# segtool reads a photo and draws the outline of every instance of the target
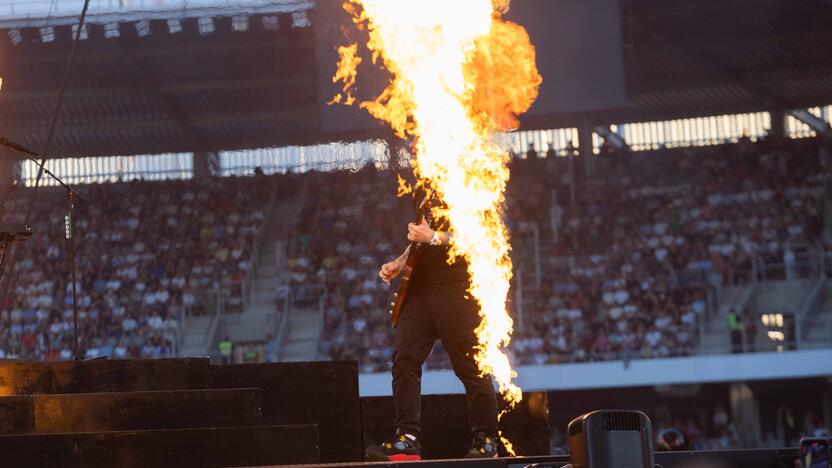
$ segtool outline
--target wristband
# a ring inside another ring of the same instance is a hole
[[[430,242],[430,245],[435,246],[437,246],[441,244],[439,234],[439,232],[434,230],[432,238]]]

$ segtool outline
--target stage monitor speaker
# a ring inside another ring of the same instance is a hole
[[[639,411],[623,410],[600,410],[584,414],[571,421],[568,426],[570,457],[573,468],[654,468],[651,423],[647,415]]]

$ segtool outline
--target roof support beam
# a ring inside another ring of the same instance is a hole
[[[298,76],[297,77],[275,78],[264,78],[233,80],[232,79],[178,83],[161,84],[158,89],[165,94],[171,94],[239,90],[249,90],[253,88],[293,86],[304,86],[310,82],[309,78]],[[65,97],[76,98],[103,97],[142,94],[147,92],[147,87],[135,87],[121,86],[119,87],[82,88],[67,89]],[[56,98],[59,90],[53,89],[43,90],[4,90],[0,95],[0,101],[11,100],[23,100]]]
[[[806,124],[814,131],[818,134],[826,136],[832,134],[832,130],[827,122],[821,119],[807,111],[802,109],[797,110],[792,110],[788,113],[795,118]]]
[[[803,68],[787,67],[750,72],[739,72],[732,75],[694,74],[682,77],[664,78],[657,80],[648,80],[644,82],[652,90],[661,91],[665,90],[669,91],[688,88],[698,88],[710,86],[716,87],[729,85],[752,86],[763,86],[768,84],[773,86],[777,83],[787,80],[797,80],[815,78],[822,76],[832,76],[832,64],[825,64],[810,68]]]
[[[605,140],[605,142],[617,150],[625,150],[628,146],[624,138],[618,134],[611,131],[609,127],[599,126],[594,129],[595,133]]]
[[[114,43],[123,54],[124,59],[132,65],[139,73],[143,78],[148,91],[159,99],[162,103],[164,108],[180,128],[187,140],[194,144],[196,150],[209,151],[217,149],[211,148],[207,141],[199,132],[194,129],[188,121],[187,114],[183,111],[173,95],[163,92],[160,84],[149,70],[139,61],[133,56],[129,52],[128,48],[124,46],[123,40],[120,36]]]
[[[206,116],[194,118],[187,121],[189,127],[198,127],[220,125],[227,125],[237,123],[265,123],[269,122],[296,123],[306,126],[315,125],[317,116],[314,112],[274,111],[275,112]],[[61,125],[56,130],[56,134],[76,132],[114,131],[125,131],[171,127],[182,128],[180,122],[170,118],[130,122],[95,122]],[[46,133],[47,125],[35,126],[11,122],[0,121],[4,131],[11,135],[39,133]]]
[[[744,80],[742,74],[730,69],[730,67],[715,58],[696,50],[683,39],[664,31],[661,26],[646,22],[643,18],[639,18],[634,21],[635,25],[654,37],[658,42],[666,45],[673,52],[687,57],[709,71],[713,76],[715,80],[731,83],[742,88],[767,107],[780,108],[788,107],[783,103],[781,98],[758,84]]]
[[[232,42],[206,43],[196,42],[185,44],[154,46],[149,46],[121,52],[117,49],[98,48],[92,51],[78,54],[76,60],[80,62],[110,60],[116,60],[126,55],[133,58],[144,58],[175,57],[185,55],[214,55],[222,53],[236,53],[258,49],[264,49],[264,55],[269,50],[278,49],[269,56],[279,57],[282,51],[290,52],[306,46],[312,42],[301,38],[290,41],[277,41],[273,38],[265,39],[237,40]],[[5,67],[12,68],[25,64],[63,63],[66,59],[66,51],[55,52],[47,51],[41,54],[33,55],[24,50],[19,53],[12,47],[3,61]]]

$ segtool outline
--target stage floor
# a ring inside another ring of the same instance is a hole
[[[712,467],[729,468],[776,468],[793,467],[798,455],[798,448],[783,448],[781,449],[762,449],[707,451],[660,452],[655,454],[655,463],[662,468]],[[533,456],[531,457],[508,457],[493,459],[451,459],[393,462],[333,463],[334,464],[290,465],[297,468],[383,468],[397,468],[402,467],[415,468],[524,468],[532,466],[532,468],[560,468],[570,463],[568,456]],[[287,468],[287,465],[274,465],[266,467],[236,467],[239,468]]]

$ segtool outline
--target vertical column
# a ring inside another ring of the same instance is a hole
[[[787,130],[786,111],[780,109],[769,110],[771,124],[770,137],[774,142],[781,142],[785,140],[787,135]]]
[[[195,151],[193,154],[193,174],[194,178],[211,177],[209,176],[219,175],[220,171],[219,156],[217,152],[207,151]]]
[[[7,148],[2,148],[0,151],[0,188],[8,187],[13,184],[14,181],[20,179],[19,164],[19,160],[17,159],[17,155]]]
[[[741,382],[730,384],[731,413],[736,426],[739,437],[740,447],[755,447],[760,445],[761,437],[759,403],[752,390],[747,383]]]
[[[822,392],[824,400],[822,409],[823,413],[823,419],[826,423],[826,427],[832,426],[832,382],[827,378],[825,383],[826,389]]]
[[[578,128],[578,133],[579,157],[582,164],[585,175],[589,176],[594,172],[595,166],[595,162],[593,156],[593,142],[592,138],[593,132],[593,127],[587,123],[585,123]]]
[[[404,144],[402,140],[393,135],[391,135],[385,139],[389,156],[388,163],[388,169],[395,177],[398,173],[400,168],[399,153]]]

